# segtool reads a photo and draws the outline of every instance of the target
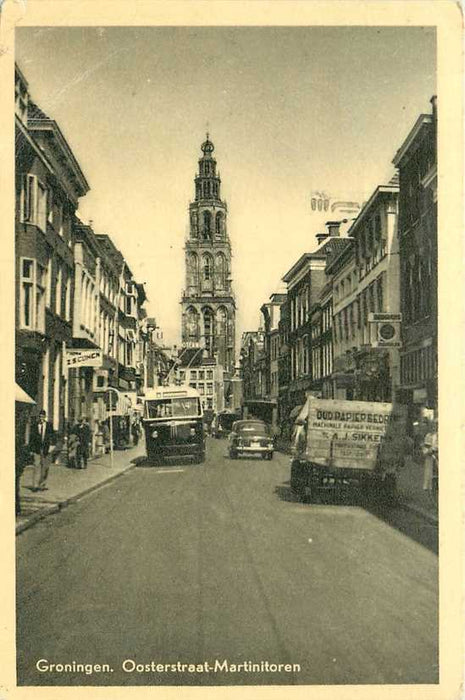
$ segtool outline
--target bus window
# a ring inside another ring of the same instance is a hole
[[[199,400],[197,397],[187,397],[185,398],[164,399],[154,400],[150,400],[146,402],[146,417],[150,419],[178,418],[191,416],[199,416],[201,412]]]

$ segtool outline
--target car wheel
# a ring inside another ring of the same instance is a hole
[[[230,459],[237,459],[237,452],[233,450],[231,450],[230,449],[229,454]]]
[[[269,452],[267,456],[268,460],[270,460],[270,462],[273,458],[273,452],[271,452],[273,451]]]

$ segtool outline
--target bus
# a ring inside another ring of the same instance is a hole
[[[205,441],[202,406],[199,393],[190,387],[174,386],[162,386],[146,392],[143,402],[143,425],[145,435],[147,458],[157,461],[172,457],[192,457],[196,463],[202,463],[205,459]]]

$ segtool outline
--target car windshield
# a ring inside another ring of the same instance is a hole
[[[269,431],[267,425],[261,422],[247,422],[237,424],[236,428],[237,432],[242,434],[247,433],[252,433],[260,435],[269,435]]]
[[[151,400],[146,402],[146,417],[150,419],[159,418],[177,418],[191,416],[200,416],[200,406],[199,399],[195,397],[180,398]]]

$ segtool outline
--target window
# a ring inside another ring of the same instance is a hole
[[[62,270],[61,263],[57,260],[57,274],[56,278],[55,301],[55,312],[57,315],[61,315],[62,293]]]
[[[50,257],[47,262],[46,281],[46,307],[49,308],[51,307],[51,301],[52,279],[52,258]]]
[[[211,221],[211,214],[208,210],[203,213],[203,224],[204,222],[203,231],[203,238],[206,239],[211,239],[212,228]]]
[[[197,370],[191,370],[190,375],[190,379],[192,380],[196,380],[197,378]]]
[[[70,322],[71,319],[71,276],[69,272],[68,272],[66,280],[65,299],[65,319]]]
[[[182,382],[184,382],[186,378],[186,372],[183,370],[181,370],[179,374],[179,377]]]
[[[205,372],[204,370],[200,370],[199,373],[199,380],[204,380],[205,378]]]
[[[36,224],[44,231],[46,230],[47,216],[47,191],[45,185],[34,175],[25,175],[22,198],[22,220],[28,222]]]
[[[375,303],[374,288],[374,284],[371,284],[368,291],[369,295],[369,311],[374,313],[375,309]]]
[[[211,355],[214,349],[213,345],[213,341],[215,333],[214,328],[214,319],[213,312],[210,308],[206,308],[203,313],[204,329],[205,342],[205,346],[207,353]]]
[[[378,312],[382,312],[383,310],[383,305],[384,301],[383,296],[383,280],[382,276],[380,276],[377,281],[377,308]]]
[[[206,254],[203,258],[203,262],[204,280],[209,282],[212,278],[212,261],[210,256]]]
[[[198,386],[198,390],[200,395],[203,396],[205,395],[205,387],[204,383],[199,383]]]
[[[20,264],[20,327],[41,332],[45,331],[45,301],[46,279],[46,268],[38,264],[36,260],[21,257]]]
[[[35,308],[36,330],[45,331],[45,302],[46,280],[46,268],[37,263],[36,268],[36,291]]]
[[[207,380],[212,380],[213,378],[213,370],[207,370]]]
[[[223,231],[223,223],[222,218],[223,216],[221,212],[216,213],[215,222],[215,233],[217,238],[221,238]]]
[[[27,174],[24,178],[22,197],[22,220],[26,222],[35,222],[36,202],[36,184],[37,180],[35,176]]]

